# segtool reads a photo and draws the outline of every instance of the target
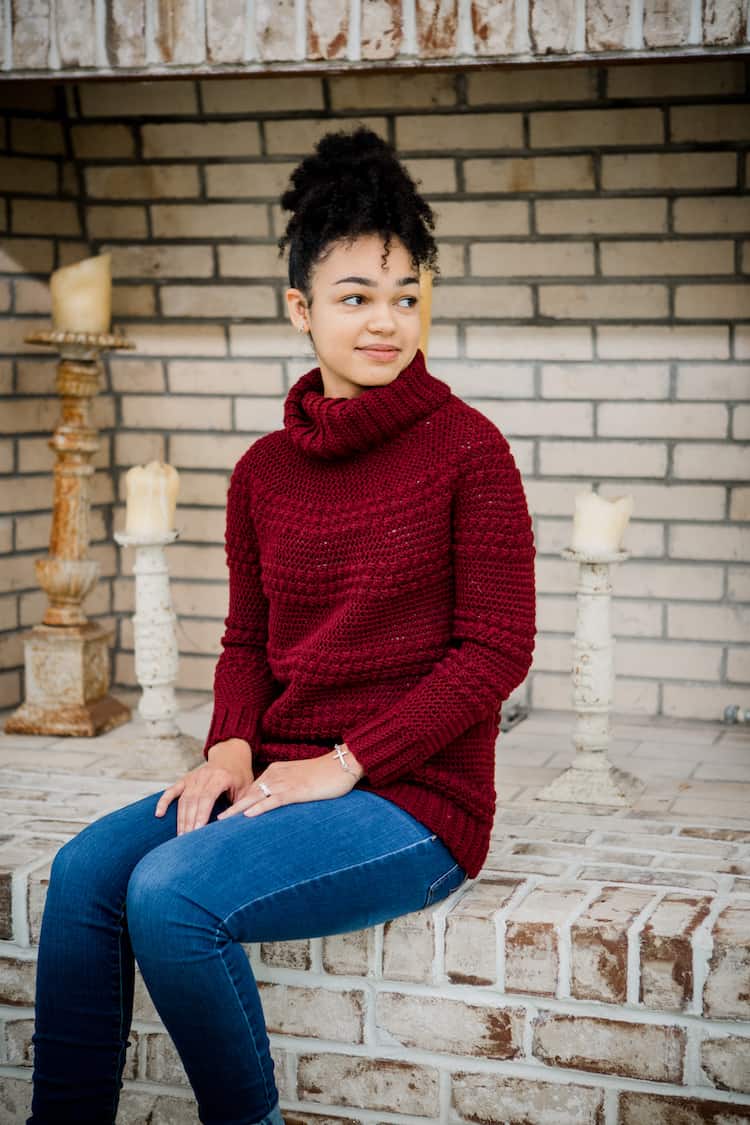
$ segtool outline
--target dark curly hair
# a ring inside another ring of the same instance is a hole
[[[383,262],[385,267],[394,234],[403,242],[417,267],[423,266],[438,275],[437,248],[433,235],[435,219],[432,209],[417,190],[416,184],[398,159],[392,145],[369,128],[360,125],[354,132],[336,131],[325,134],[318,142],[313,153],[302,160],[290,176],[290,185],[280,198],[281,208],[293,213],[278,244],[280,257],[289,243],[289,284],[303,293],[310,307],[312,303],[310,284],[313,267],[333,242],[341,240],[350,244],[360,235],[379,234],[385,240]]]

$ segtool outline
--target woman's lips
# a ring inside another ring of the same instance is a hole
[[[395,348],[389,349],[384,349],[360,348],[365,354],[375,359],[383,361],[393,359],[398,354],[399,350]]]

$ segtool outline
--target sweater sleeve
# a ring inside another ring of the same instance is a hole
[[[455,598],[451,644],[443,658],[412,688],[386,710],[344,731],[342,740],[351,749],[372,785],[388,784],[422,763],[483,718],[488,717],[524,680],[531,666],[536,632],[533,529],[520,474],[505,436],[494,426],[471,444],[471,456],[459,474],[452,501],[452,530]]]
[[[268,603],[262,588],[259,547],[251,512],[247,466],[243,457],[234,467],[227,495],[225,551],[229,574],[229,597],[228,614],[224,620],[225,630],[221,639],[222,650],[214,671],[214,704],[210,726],[202,754],[207,759],[210,746],[235,736],[247,740],[253,750],[257,748],[260,720],[276,693],[277,685],[267,661],[266,644],[268,633]]]

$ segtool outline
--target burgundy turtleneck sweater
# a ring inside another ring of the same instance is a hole
[[[390,384],[367,388],[356,398],[326,397],[319,366],[302,375],[286,394],[283,428],[257,439],[235,465],[228,490],[225,546],[229,573],[229,605],[214,680],[214,710],[204,749],[233,736],[250,742],[256,777],[271,761],[304,759],[331,752],[335,743],[346,743],[365,771],[357,784],[401,806],[438,835],[472,879],[486,860],[495,810],[494,757],[502,701],[527,677],[536,634],[533,530],[520,474],[501,430],[427,371],[421,350]]]

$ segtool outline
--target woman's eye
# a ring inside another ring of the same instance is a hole
[[[365,299],[362,295],[351,295],[344,299],[342,303],[347,303],[351,301],[360,301]],[[418,303],[418,298],[410,296],[401,298],[401,301],[407,301],[411,302],[410,308]]]

